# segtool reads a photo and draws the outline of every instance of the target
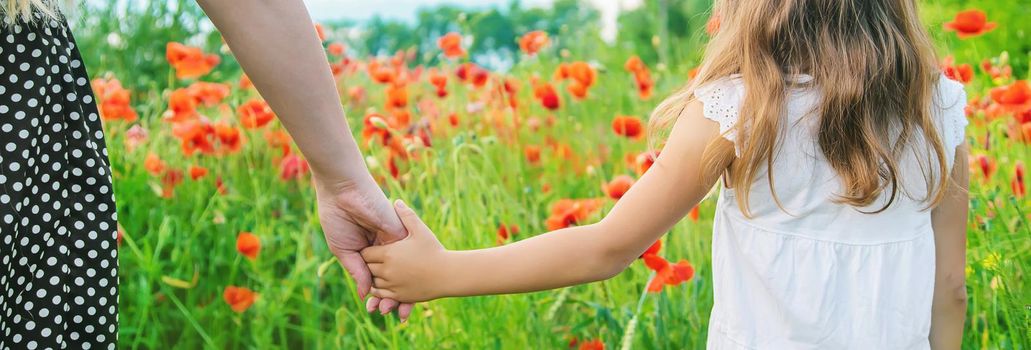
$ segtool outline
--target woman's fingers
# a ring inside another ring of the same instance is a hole
[[[378,297],[373,295],[368,298],[366,305],[366,309],[368,313],[370,313],[378,309],[381,299]]]
[[[386,314],[392,311],[397,308],[399,304],[396,300],[384,298],[379,305],[379,310],[381,314]]]
[[[406,322],[413,310],[415,304],[409,303],[402,303],[398,309],[398,315],[402,323]]]

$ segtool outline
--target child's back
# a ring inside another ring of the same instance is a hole
[[[876,348],[928,348],[935,261],[935,244],[927,202],[926,179],[918,157],[927,157],[922,147],[913,147],[899,161],[900,189],[892,204],[880,212],[892,194],[886,192],[864,209],[839,202],[842,180],[823,154],[816,140],[820,115],[812,112],[821,98],[819,92],[804,87],[813,77],[799,74],[793,78],[799,86],[787,92],[777,148],[772,161],[775,196],[771,193],[770,179],[764,170],[750,188],[749,219],[736,204],[735,189],[723,187],[717,207],[713,232],[714,303],[708,340],[710,348]],[[950,170],[956,147],[963,142],[965,94],[961,85],[943,77],[937,86],[931,107],[944,147]],[[735,140],[734,129],[745,88],[739,76],[730,76],[696,88],[694,94],[704,105],[705,117],[719,123],[728,140]],[[914,145],[927,144],[917,136]]]
[[[533,291],[604,279],[619,273],[693,208],[722,177],[723,184],[714,221],[712,263],[714,302],[707,345],[712,349],[915,349],[959,347],[965,315],[965,293],[966,149],[963,144],[965,96],[961,85],[943,78],[928,35],[918,19],[915,0],[716,0],[719,27],[692,82],[662,102],[653,113],[654,126],[671,126],[668,138],[654,164],[598,223],[567,228],[496,248],[457,252],[445,251],[409,208],[398,208],[412,238],[392,246],[368,248],[362,253],[377,281],[378,295],[408,302],[440,297]],[[684,278],[668,268],[659,268],[652,282]]]

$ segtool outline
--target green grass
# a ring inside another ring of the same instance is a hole
[[[338,348],[489,349],[566,348],[570,338],[601,339],[611,348],[656,349],[703,348],[712,301],[710,257],[712,198],[703,203],[699,222],[683,221],[665,236],[662,255],[671,260],[687,259],[697,271],[693,280],[654,295],[643,292],[651,272],[637,262],[620,275],[605,282],[529,294],[449,299],[420,304],[408,324],[399,324],[395,318],[366,314],[351,282],[328,253],[315,212],[314,193],[308,180],[280,180],[275,151],[262,138],[264,130],[248,131],[243,151],[226,157],[184,156],[159,114],[166,109],[167,86],[182,87],[187,83],[170,80],[168,69],[140,77],[134,63],[112,59],[90,66],[94,75],[109,71],[126,81],[151,140],[132,152],[123,146],[129,124],[119,121],[106,122],[121,227],[126,231],[121,249],[120,348]],[[631,53],[595,47],[592,51],[604,67],[586,101],[575,101],[559,86],[563,107],[555,113],[545,112],[533,98],[527,77],[535,73],[549,78],[559,60],[548,56],[522,61],[509,74],[521,81],[519,118],[555,116],[556,125],[535,131],[490,126],[494,107],[473,114],[466,111],[470,90],[449,79],[450,97],[438,102],[443,117],[457,111],[462,123],[456,128],[437,122],[432,145],[403,167],[400,181],[389,178],[384,150],[376,145],[363,148],[380,166],[372,168],[390,197],[407,200],[451,250],[495,246],[498,223],[519,224],[518,240],[543,231],[549,205],[557,199],[603,197],[600,184],[619,174],[634,174],[624,161],[624,154],[646,151],[646,142],[621,139],[611,132],[609,122],[617,113],[644,117],[660,98],[679,84],[690,63],[655,72],[659,85],[651,101],[639,101],[621,64]],[[1007,118],[967,129],[975,154],[987,154],[998,162],[998,172],[985,182],[975,175],[971,185],[972,209],[968,242],[968,287],[970,298],[964,349],[1030,349],[1031,293],[1027,275],[1031,266],[1028,198],[1015,198],[1009,186],[1015,161],[1031,159],[1028,144],[1004,137]],[[976,63],[1026,39],[1026,30],[999,29],[1007,36],[959,41],[937,33],[943,52],[956,53],[961,62]],[[168,199],[158,195],[161,179],[148,173],[142,164],[149,151],[159,155],[172,168],[184,170],[193,163],[210,168],[211,174],[197,182],[187,178]],[[360,72],[341,80],[342,92],[353,86],[365,86],[369,100],[365,105],[344,101],[357,138],[367,110],[382,110],[383,90]],[[580,162],[576,166],[544,148],[541,166],[532,166],[523,159],[525,145],[544,145],[549,137],[571,146]],[[234,313],[221,298],[226,285],[247,286],[261,295],[255,305],[243,313]],[[259,235],[263,247],[256,261],[247,260],[235,250],[235,237],[242,230]],[[227,56],[217,72],[201,80],[235,83],[235,63]],[[1027,52],[1009,52],[1018,78],[1029,79]],[[411,89],[410,107],[422,97],[436,100],[428,83],[416,82]],[[973,97],[995,86],[978,70],[978,79],[967,88]],[[934,7],[930,17],[943,19],[965,4]],[[255,93],[235,90],[225,103],[234,108]],[[222,176],[230,193],[219,195],[214,177]],[[193,32],[170,30],[167,34],[184,41]],[[189,282],[186,289],[165,282],[169,277]],[[499,116],[510,126],[515,115],[504,111]],[[981,139],[989,131],[993,135],[987,147]],[[426,112],[409,107],[416,119]],[[217,109],[202,110],[217,120]],[[1016,21],[999,23],[1001,27],[1021,25]],[[129,34],[129,49],[139,43]],[[160,62],[163,50],[152,54]]]

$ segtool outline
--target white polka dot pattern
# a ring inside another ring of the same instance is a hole
[[[63,21],[48,20],[38,24],[10,23],[0,26],[0,242],[0,349],[112,349],[116,348],[118,290],[116,230],[116,213],[105,141],[85,69],[72,37]]]

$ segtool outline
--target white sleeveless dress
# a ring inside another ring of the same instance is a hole
[[[734,189],[722,188],[718,201],[713,230],[712,259],[714,298],[707,343],[708,349],[929,349],[928,341],[935,268],[935,250],[930,212],[921,201],[927,190],[915,151],[902,161],[901,180],[909,196],[902,193],[885,212],[865,215],[855,208],[834,202],[835,194],[840,193],[840,181],[816,144],[817,115],[809,113],[820,98],[814,90],[795,89],[789,92],[778,151],[773,163],[775,192],[787,213],[777,206],[764,175],[750,187],[751,218],[746,218],[737,206]],[[961,84],[942,77],[931,106],[945,147],[948,169],[952,167],[956,147],[964,141],[966,95]],[[733,75],[698,88],[694,93],[703,104],[705,117],[718,122],[723,133],[731,129],[737,119],[744,88],[741,79]],[[888,198],[882,198],[864,211],[873,211],[882,207]],[[732,142],[736,135],[732,133],[724,136]]]

